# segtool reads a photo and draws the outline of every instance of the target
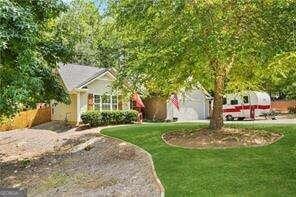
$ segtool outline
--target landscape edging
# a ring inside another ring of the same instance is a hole
[[[257,148],[266,146],[271,145],[277,142],[283,138],[284,136],[285,135],[281,133],[281,136],[275,141],[274,142],[263,145],[258,145],[246,146],[230,147],[186,147],[178,145],[173,144],[167,141],[164,137],[165,134],[172,132],[175,132],[173,131],[168,131],[170,132],[166,132],[161,135],[162,141],[169,146],[177,148],[187,149],[194,150],[222,150],[229,149],[246,148]]]

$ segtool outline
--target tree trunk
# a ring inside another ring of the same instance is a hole
[[[217,75],[215,80],[214,89],[214,99],[212,115],[210,122],[210,129],[215,130],[215,131],[220,130],[223,126],[223,96],[224,90],[225,78],[224,73],[221,75]]]

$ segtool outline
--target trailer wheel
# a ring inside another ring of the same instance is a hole
[[[241,121],[245,119],[245,117],[239,117],[238,120]]]
[[[227,121],[233,121],[234,119],[235,118],[230,115],[227,115],[226,118]]]

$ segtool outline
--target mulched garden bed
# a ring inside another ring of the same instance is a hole
[[[262,146],[270,144],[275,142],[281,138],[283,134],[267,132],[258,130],[245,129],[239,128],[224,128],[219,131],[213,132],[206,128],[202,128],[204,129],[199,129],[191,131],[177,131],[165,133],[162,137],[165,142],[170,145],[182,147],[187,148],[214,148],[243,147]]]

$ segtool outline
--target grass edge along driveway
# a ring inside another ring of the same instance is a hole
[[[166,132],[175,130],[205,127],[207,125],[192,123],[161,123],[157,124],[153,124],[135,125],[104,129],[103,134],[118,138],[134,144],[146,150],[152,155],[157,174],[165,188],[166,196],[296,196],[296,125],[242,125],[237,127],[248,127],[265,130],[269,132],[273,131],[283,133],[284,137],[279,141],[274,144],[262,147],[243,148],[194,150],[172,147],[164,143],[161,139],[161,135]]]

